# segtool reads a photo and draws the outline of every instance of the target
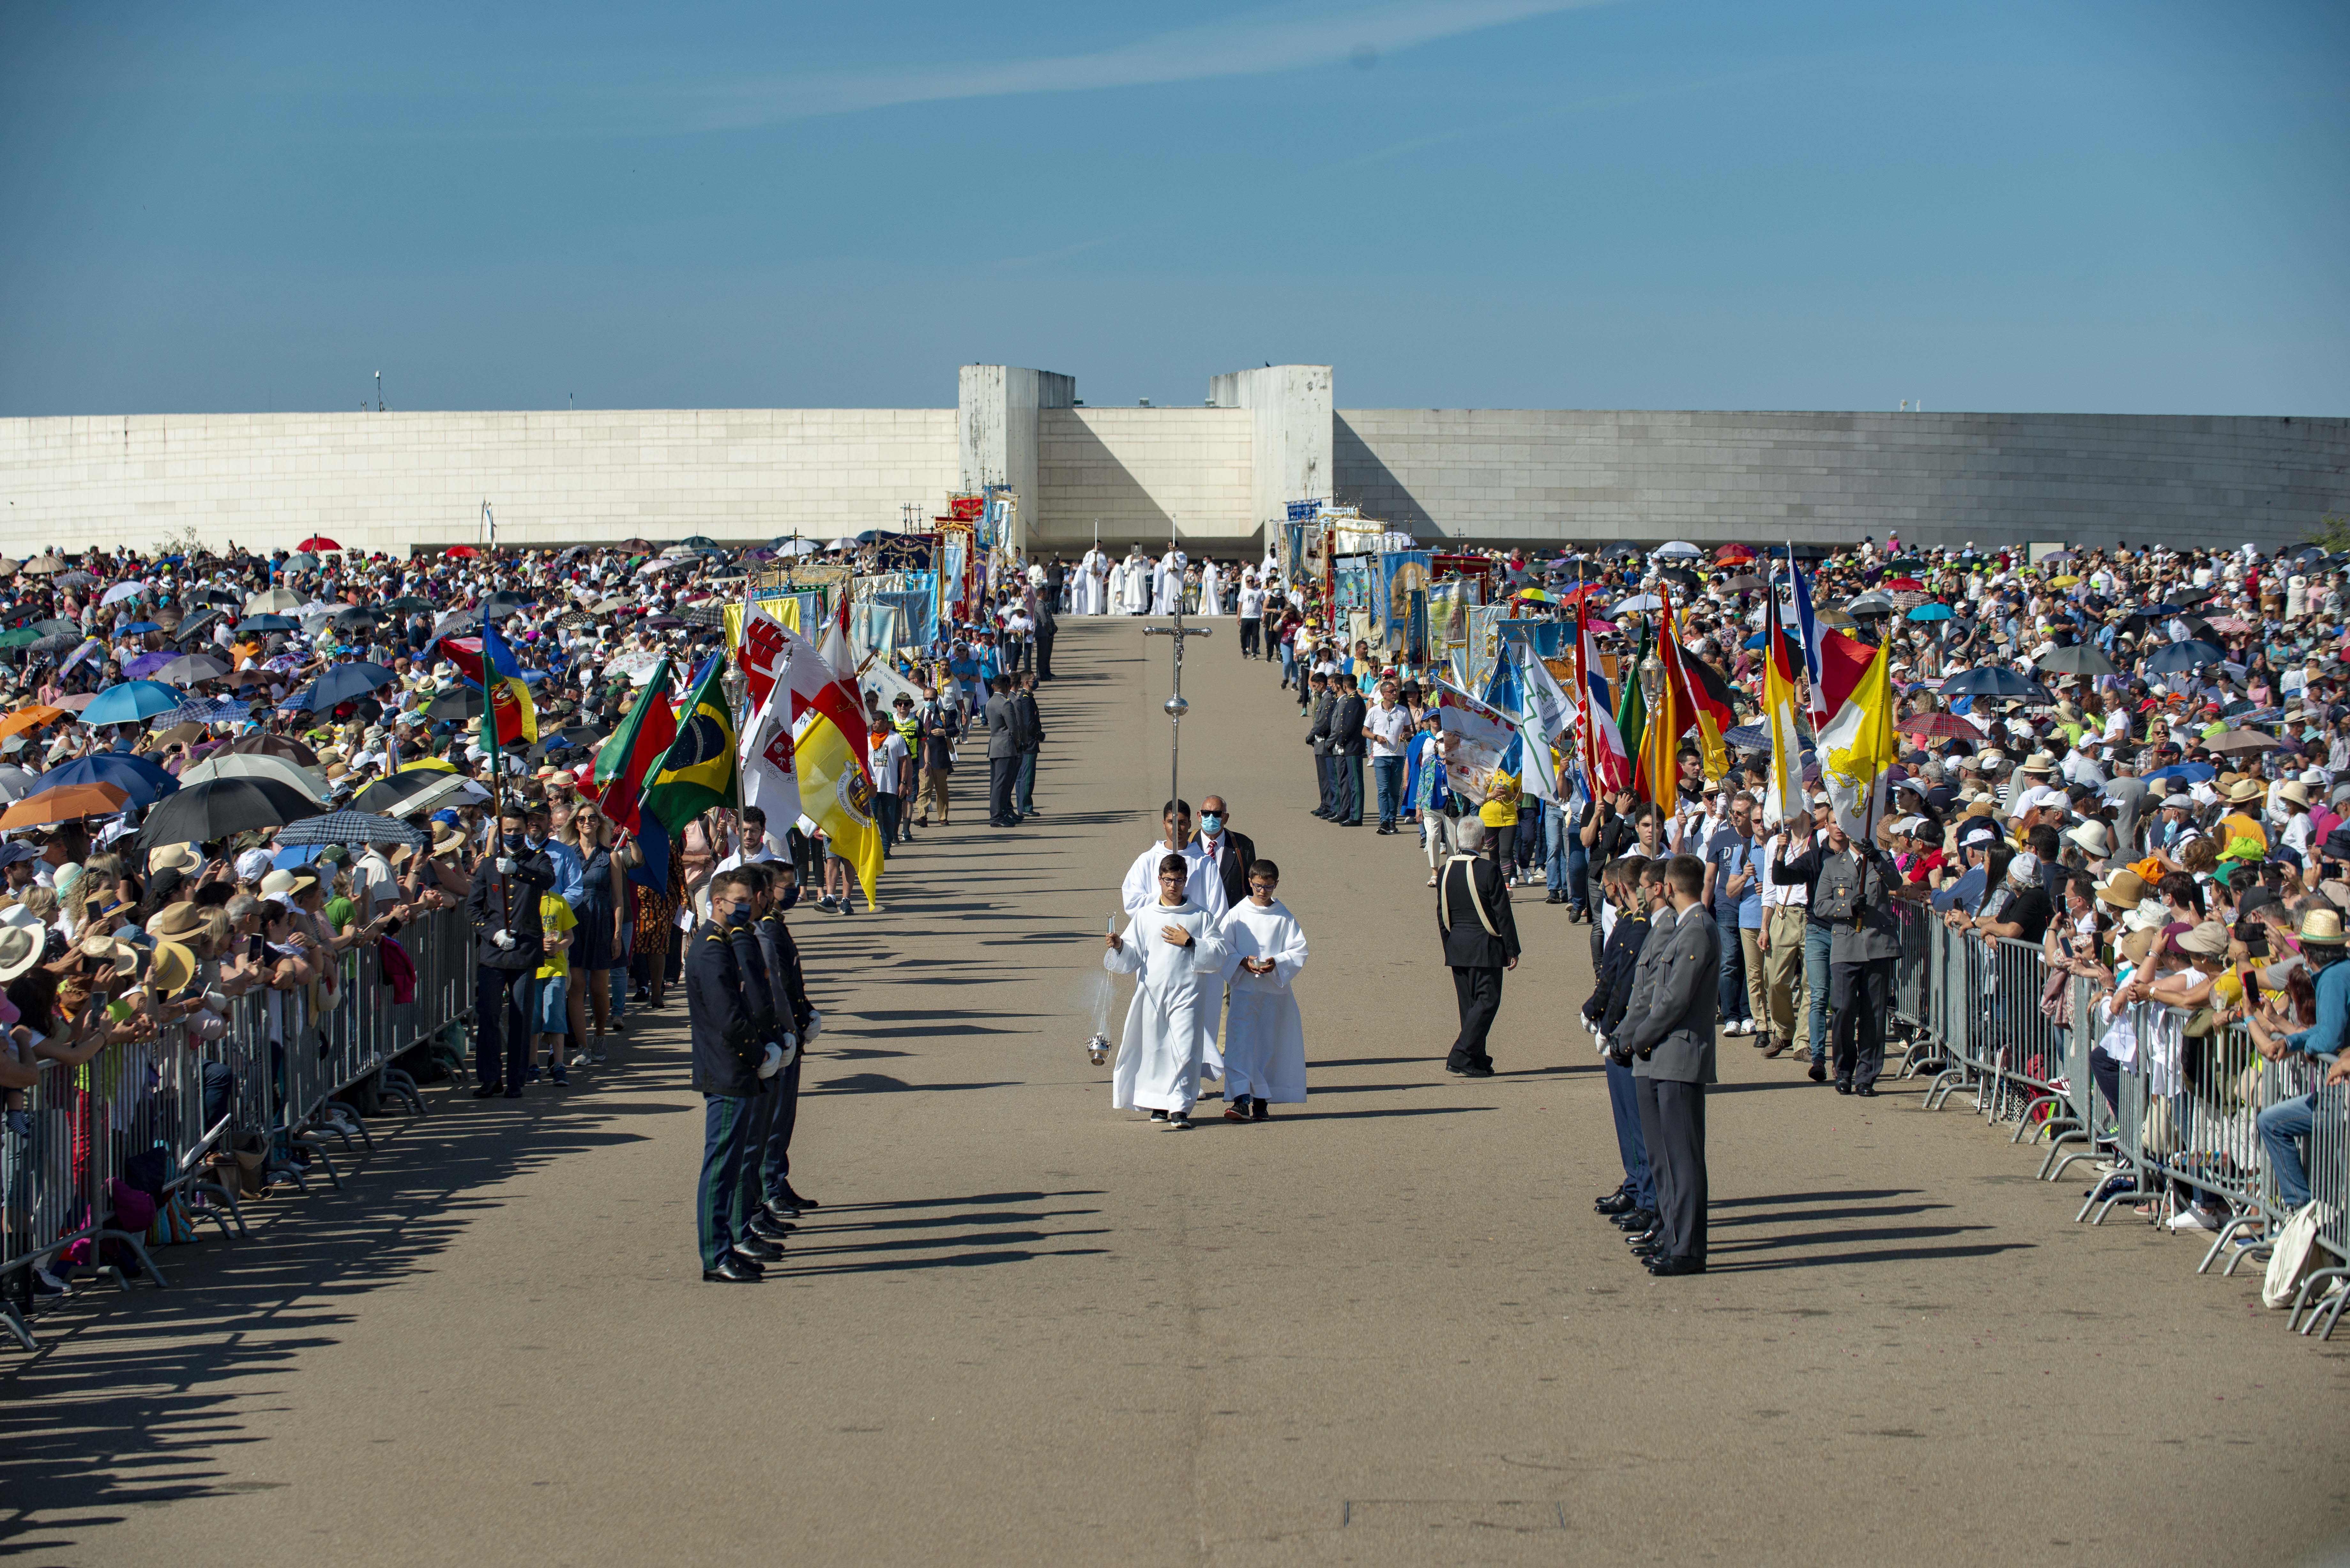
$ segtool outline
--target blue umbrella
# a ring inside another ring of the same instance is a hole
[[[2167,645],[2147,659],[2145,667],[2149,673],[2178,672],[2221,661],[2226,658],[2222,650],[2207,642],[2191,640]]]
[[[250,716],[249,703],[233,699],[220,699],[213,701],[197,701],[185,702],[180,707],[152,718],[151,727],[167,730],[182,722],[207,725],[243,721]]]
[[[135,722],[182,706],[185,694],[171,687],[156,681],[135,680],[120,683],[102,691],[83,711],[80,722],[90,724]]]
[[[151,621],[140,621],[123,628],[119,635],[135,635],[160,631],[163,628],[159,625]]]
[[[180,789],[178,780],[150,761],[123,753],[107,753],[83,757],[41,775],[45,787],[108,783],[126,791],[129,805],[143,808]]]
[[[238,622],[235,629],[239,632],[257,631],[262,632],[299,630],[300,623],[292,618],[275,614],[265,614],[244,618]]]
[[[2209,781],[2216,775],[2216,768],[2211,764],[2203,763],[2183,762],[2169,765],[2146,775],[2146,782],[2149,784],[2174,783],[2190,784]]]
[[[323,711],[371,692],[395,679],[390,670],[379,665],[362,662],[336,666],[318,677],[307,690],[286,703],[285,707]]]
[[[1757,632],[1742,645],[1746,650],[1755,650],[1763,648],[1765,633]],[[1802,645],[1800,637],[1795,633],[1783,629],[1783,636],[1797,651],[1800,658]]]
[[[1954,614],[1950,606],[1938,602],[1932,602],[1915,607],[1908,613],[1908,619],[1914,621],[1928,622],[1951,619]]]

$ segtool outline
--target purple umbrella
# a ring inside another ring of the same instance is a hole
[[[179,657],[176,649],[144,653],[132,659],[124,669],[125,680],[142,680],[150,678],[155,672]]]

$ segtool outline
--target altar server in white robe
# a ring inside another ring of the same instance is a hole
[[[1307,960],[1308,947],[1301,926],[1277,898],[1278,867],[1267,859],[1253,861],[1249,874],[1251,896],[1225,915],[1220,929],[1230,954],[1225,973],[1230,1002],[1224,1030],[1224,1118],[1236,1121],[1269,1120],[1269,1103],[1297,1104],[1306,1100],[1306,1070],[1302,1017],[1290,984]]]
[[[1076,613],[1086,616],[1098,616],[1104,613],[1105,598],[1104,587],[1107,564],[1106,557],[1097,545],[1088,550],[1081,561],[1078,580],[1079,589]]]
[[[1121,881],[1122,908],[1129,919],[1138,919],[1158,901],[1159,864],[1166,857],[1180,854],[1188,866],[1186,894],[1190,901],[1220,920],[1227,911],[1227,897],[1221,872],[1215,861],[1192,836],[1192,812],[1186,802],[1171,802],[1161,815],[1166,836],[1139,854]],[[1223,1060],[1217,1044],[1222,1009],[1220,1004],[1208,1006],[1201,1014],[1201,1057],[1206,1077],[1220,1078],[1224,1070]]]
[[[1201,567],[1200,607],[1199,613],[1203,617],[1222,616],[1224,612],[1222,607],[1222,581],[1221,574],[1212,561],[1204,561]]]
[[[1188,562],[1183,551],[1171,548],[1159,557],[1157,566],[1155,599],[1152,614],[1173,615],[1179,611],[1184,587],[1184,574]]]
[[[1108,935],[1103,966],[1111,972],[1139,975],[1113,1075],[1113,1103],[1116,1109],[1144,1108],[1171,1130],[1186,1130],[1200,1092],[1201,1014],[1212,1032],[1229,956],[1215,917],[1185,896],[1189,871],[1181,857],[1169,855],[1158,869],[1158,900],[1139,912],[1123,935]]]
[[[1150,570],[1138,545],[1133,548],[1121,569],[1123,574],[1119,592],[1119,607],[1124,613],[1134,615],[1146,613],[1149,605]]]

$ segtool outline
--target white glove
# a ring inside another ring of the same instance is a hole
[[[756,1070],[756,1075],[763,1080],[772,1077],[785,1065],[785,1059],[782,1048],[772,1042],[765,1045],[763,1061]]]
[[[502,950],[512,950],[516,945],[516,940],[510,930],[501,929],[493,934],[492,942]]]
[[[788,1068],[799,1054],[801,1044],[798,1035],[787,1033],[782,1036],[781,1046],[783,1055],[782,1065]]]
[[[824,1023],[823,1015],[812,1009],[810,1020],[804,1032],[803,1043],[811,1044],[820,1035]]]
[[[503,875],[512,875],[519,870],[519,863],[512,857],[499,857],[494,863],[496,870]]]
[[[1594,1028],[1593,1034],[1597,1052],[1604,1057],[1608,1052],[1608,1043],[1605,1034]]]

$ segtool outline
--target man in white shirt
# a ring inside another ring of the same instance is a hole
[[[1389,680],[1379,684],[1377,701],[1367,711],[1364,730],[1376,778],[1379,836],[1395,835],[1401,812],[1408,739],[1411,722],[1409,711],[1399,703],[1398,684]]]
[[[1801,882],[1781,884],[1765,875],[1761,887],[1763,907],[1762,940],[1768,1010],[1766,1054],[1780,1055],[1796,1041],[1798,1025],[1809,1016],[1811,1001],[1804,958],[1808,888]],[[1761,851],[1759,865],[1769,867],[1781,860],[1783,841],[1787,841],[1785,858],[1794,859],[1811,846],[1808,817],[1799,815],[1798,833],[1790,842],[1783,825],[1775,825]]]

